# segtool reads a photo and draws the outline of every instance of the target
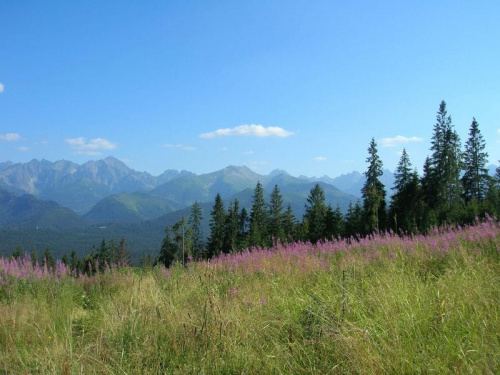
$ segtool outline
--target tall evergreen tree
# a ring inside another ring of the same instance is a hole
[[[461,167],[461,158],[460,139],[453,127],[451,117],[447,115],[446,105],[445,101],[441,101],[437,115],[432,140],[429,176],[429,191],[427,195],[430,208],[438,210],[442,221],[447,220],[454,205],[460,203],[461,189],[460,175]]]
[[[296,238],[296,225],[297,225],[295,216],[294,215],[290,204],[288,204],[285,212],[283,216],[283,223],[284,241],[287,242],[293,242]]]
[[[386,204],[385,199],[386,194],[384,184],[378,179],[383,173],[382,167],[383,165],[379,157],[376,143],[373,137],[368,148],[369,155],[366,160],[368,164],[368,170],[364,173],[366,180],[362,190],[362,195],[364,203],[364,211],[366,220],[365,231],[367,233],[384,229],[385,215],[385,208]]]
[[[225,235],[223,249],[223,253],[229,253],[237,251],[239,248],[239,233],[240,225],[239,206],[239,202],[236,198],[235,200],[228,208],[225,220]]]
[[[364,228],[363,221],[363,209],[359,201],[357,201],[354,206],[351,201],[349,205],[348,211],[345,217],[345,237],[350,238],[348,237],[357,236],[361,234]]]
[[[413,173],[411,169],[411,163],[408,154],[404,148],[401,157],[394,175],[395,177],[395,181],[393,189],[395,191],[391,199],[390,216],[391,221],[393,221],[393,226],[396,231],[400,229],[407,230],[409,226],[416,227],[416,222],[413,217],[414,212],[412,208],[416,200],[420,198],[416,195],[418,192],[418,176]]]
[[[202,218],[202,214],[200,204],[196,201],[192,204],[190,216],[188,223],[190,227],[191,231],[191,237],[193,257],[195,260],[202,259],[204,251],[203,246],[203,239]]]
[[[39,259],[38,252],[38,251],[35,247],[31,253],[31,257],[32,265],[34,266],[36,266],[34,265],[38,263],[38,257]]]
[[[334,211],[331,205],[332,204],[329,204],[326,209],[325,216],[325,221],[324,219],[325,225],[324,238],[330,240],[334,238],[335,237],[334,232],[335,220]]]
[[[167,226],[165,230],[165,235],[161,245],[159,257],[158,259],[161,264],[168,268],[173,264],[177,257],[177,248],[175,244],[172,240],[170,233],[171,227]],[[147,264],[147,259],[146,262]]]
[[[240,213],[239,218],[239,231],[238,238],[239,246],[240,248],[244,248],[248,246],[248,241],[247,236],[248,238],[249,222],[249,216],[247,210],[243,207]]]
[[[110,252],[109,247],[106,242],[104,238],[103,239],[99,248],[96,255],[96,259],[98,260],[99,265],[99,269],[100,271],[104,270],[106,263],[109,264],[110,262]]]
[[[113,239],[111,239],[109,243],[109,264],[114,264],[118,263],[118,245],[117,245],[115,240]]]
[[[435,190],[433,185],[434,185],[432,180],[433,176],[431,162],[430,157],[426,157],[423,168],[423,174],[421,180],[420,179],[422,190],[422,197],[424,201],[430,208],[434,206],[433,202],[435,198],[433,195]]]
[[[220,195],[221,194],[217,194],[213,208],[211,213],[210,226],[211,233],[208,242],[207,254],[208,258],[213,258],[211,257],[218,256],[222,252],[224,243],[224,235],[225,223],[225,213],[223,201]]]
[[[324,191],[317,182],[311,190],[307,199],[306,210],[304,217],[308,224],[308,237],[311,242],[315,243],[325,237],[326,229],[326,221],[325,223],[327,209],[325,201],[325,196]]]
[[[343,215],[339,205],[337,204],[336,208],[333,212],[333,233],[334,237],[339,238],[343,236],[344,234],[345,227],[344,226],[344,215]]]
[[[395,181],[393,189],[396,194],[404,189],[408,184],[411,180],[413,173],[411,168],[412,164],[411,163],[408,155],[405,149],[403,149],[400,160],[398,164],[397,168],[394,174]]]
[[[53,256],[49,248],[47,247],[44,251],[42,258],[43,258],[43,264],[50,268],[53,268],[55,265],[55,261]]]
[[[80,269],[81,266],[80,261],[77,254],[75,250],[73,250],[70,255],[70,266],[71,270],[76,270]]]
[[[269,245],[270,243],[268,235],[268,218],[263,188],[260,182],[258,182],[254,190],[253,199],[250,215],[249,244],[251,246],[260,246],[264,247]]]
[[[173,233],[172,238],[174,243],[176,247],[176,261],[180,261],[184,266],[189,258],[188,257],[192,255],[191,244],[191,237],[190,228],[187,227],[187,222],[184,216],[172,226],[172,231]]]
[[[121,237],[120,240],[118,247],[117,262],[120,266],[129,266],[130,264],[130,251],[128,248],[126,241],[124,237]]]
[[[65,266],[69,266],[70,261],[68,255],[66,254],[64,254],[61,259],[61,261]]]
[[[21,246],[19,245],[18,245],[15,250],[12,254],[12,258],[14,259],[18,259],[22,258],[24,253]]]
[[[270,197],[269,210],[269,228],[270,234],[273,239],[282,241],[284,239],[283,222],[283,198],[280,192],[278,185],[275,185],[272,192]]]
[[[488,154],[484,151],[486,144],[480,132],[478,123],[474,117],[469,132],[469,137],[465,145],[464,158],[464,168],[465,172],[462,178],[463,186],[464,190],[463,193],[466,203],[473,199],[477,200],[479,202],[483,200],[487,194],[489,178],[487,169],[485,168],[487,161]]]

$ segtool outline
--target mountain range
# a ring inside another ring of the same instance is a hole
[[[90,161],[81,165],[65,160],[53,162],[35,159],[25,163],[1,162],[0,167],[0,187],[18,196],[28,194],[41,200],[49,200],[72,210],[86,219],[90,223],[113,222],[138,222],[155,218],[191,205],[195,202],[212,202],[218,192],[226,199],[247,189],[253,189],[259,180],[266,187],[277,183],[282,189],[294,190],[291,185],[300,186],[303,190],[308,188],[310,182],[321,182],[330,185],[337,181],[326,176],[322,178],[296,178],[283,171],[276,170],[268,175],[258,174],[246,167],[230,166],[215,172],[198,175],[188,171],[167,170],[159,176],[154,176],[146,172],[138,172],[128,167],[116,158],[109,157],[102,160]],[[363,176],[358,172],[353,172],[354,176],[351,183],[343,182],[343,194],[338,191],[330,198],[333,205],[340,204],[343,209],[347,207],[345,203],[360,197],[358,186],[363,183]],[[355,194],[349,195],[349,189]]]
[[[325,193],[326,201],[334,207],[338,205],[345,213],[350,203],[360,199],[365,176],[356,171],[333,178],[327,177],[295,177],[282,170],[275,170],[267,175],[261,175],[243,166],[230,166],[215,172],[198,175],[188,171],[167,170],[159,176],[133,170],[117,159],[109,157],[102,160],[90,161],[81,165],[65,160],[53,162],[35,159],[27,163],[0,162],[0,252],[9,252],[18,244],[28,247],[40,246],[40,238],[53,247],[64,249],[74,248],[85,253],[98,239],[125,236],[134,247],[132,251],[141,252],[159,246],[165,227],[188,215],[192,204],[196,201],[200,202],[204,215],[204,226],[207,231],[211,208],[216,194],[220,193],[227,207],[230,202],[238,199],[240,206],[250,210],[253,192],[258,180],[263,184],[266,199],[275,185],[279,187],[286,204],[290,204],[298,219],[302,218],[307,197],[315,183],[320,183]],[[386,169],[381,179],[389,196],[395,177]]]

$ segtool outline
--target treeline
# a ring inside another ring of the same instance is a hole
[[[118,243],[112,239],[107,243],[104,238],[99,247],[95,247],[83,257],[79,258],[76,251],[72,251],[70,255],[65,254],[60,258],[61,263],[70,268],[74,276],[82,274],[91,275],[97,272],[103,272],[108,268],[119,266],[128,266],[131,264],[130,255],[130,251],[127,245],[125,238],[122,237]],[[33,266],[44,266],[53,270],[56,266],[56,260],[49,248],[46,248],[40,256],[37,249],[26,255],[19,245],[12,254],[13,259],[21,259],[28,254]]]
[[[379,231],[392,230],[398,233],[425,233],[434,226],[468,223],[485,214],[496,215],[500,212],[500,166],[496,171],[496,176],[489,176],[486,166],[488,155],[485,151],[485,142],[480,132],[478,122],[473,117],[467,141],[463,149],[446,108],[446,103],[442,100],[437,113],[430,150],[431,154],[425,161],[422,177],[412,166],[409,156],[403,149],[396,171],[392,198],[387,202],[386,188],[380,179],[383,173],[383,162],[379,159],[376,141],[372,139],[368,148],[366,180],[362,190],[362,200],[350,205],[344,216],[339,207],[334,208],[326,204],[324,192],[319,184],[315,185],[307,198],[306,211],[301,220],[295,217],[289,205],[284,209],[283,198],[277,185],[273,188],[268,205],[265,200],[262,186],[259,181],[255,187],[250,213],[244,208],[240,209],[238,200],[231,201],[226,209],[221,196],[217,194],[210,216],[210,233],[206,241],[201,226],[202,217],[199,204],[195,201],[188,221],[184,218],[175,224],[166,228],[158,258],[154,262],[169,266],[176,262],[184,263],[192,259],[208,259],[221,254],[236,252],[249,247],[268,247],[278,242],[308,241],[315,243],[322,240],[344,237],[360,237]]]

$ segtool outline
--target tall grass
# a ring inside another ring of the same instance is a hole
[[[428,236],[400,237],[393,234],[375,235],[368,239],[335,241],[313,245],[306,243],[278,245],[272,250],[255,249],[170,269],[158,268],[147,270],[119,268],[89,277],[73,277],[56,269],[36,273],[30,261],[2,259],[0,268],[0,373],[125,374],[154,373],[257,374],[316,374],[500,373],[500,227],[492,218],[472,226],[438,231]]]

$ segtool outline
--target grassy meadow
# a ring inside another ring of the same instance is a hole
[[[30,259],[0,259],[0,374],[369,374],[395,374],[500,373],[500,226],[493,218],[471,226],[437,231],[427,236],[404,237],[392,234],[376,235],[360,240],[342,240],[317,244],[299,243],[275,246],[272,250],[255,249],[202,262],[165,269],[110,268],[92,276],[75,276],[60,262],[52,270],[33,264]]]

